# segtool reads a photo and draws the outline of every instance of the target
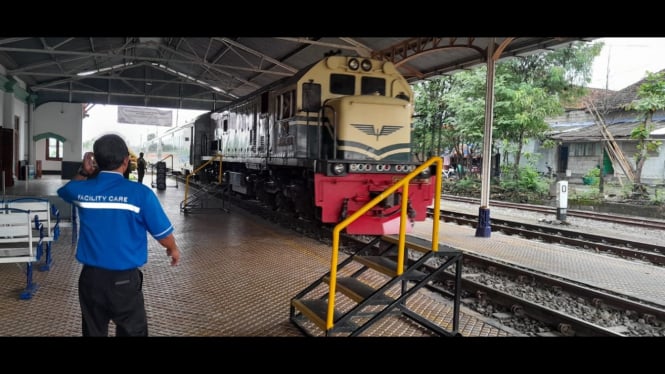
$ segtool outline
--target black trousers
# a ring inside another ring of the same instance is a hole
[[[138,269],[133,269],[121,271],[115,271],[84,265],[79,278],[79,297],[82,319],[82,336],[108,336],[108,325],[111,320],[116,324],[116,336],[148,336],[148,327],[142,288],[143,282],[143,273]]]

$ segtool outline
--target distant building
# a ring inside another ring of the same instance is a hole
[[[541,154],[537,164],[538,169],[544,171],[551,166],[558,179],[565,179],[581,183],[581,178],[593,168],[601,166],[605,180],[616,180],[627,181],[626,176],[618,162],[612,160],[607,148],[610,142],[583,103],[590,96],[594,103],[598,112],[602,115],[607,129],[623,154],[626,161],[634,168],[637,141],[631,138],[631,132],[641,121],[640,114],[635,111],[625,109],[636,97],[637,89],[645,81],[641,80],[619,91],[591,89],[589,95],[567,109],[564,115],[546,120],[553,129],[548,138],[556,141],[557,145],[554,149],[546,149],[536,142],[530,144],[529,151]],[[641,174],[641,182],[647,184],[665,184],[665,144],[656,152],[650,153]],[[654,113],[653,121],[656,128],[651,133],[652,139],[665,141],[665,112]]]

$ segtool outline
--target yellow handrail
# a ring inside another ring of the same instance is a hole
[[[187,175],[186,178],[185,194],[184,197],[183,204],[186,204],[188,197],[189,184],[189,180],[192,175],[196,175],[197,172],[202,169],[213,161],[219,159],[219,163],[218,182],[221,186],[223,176],[222,173],[222,161],[223,155],[213,155],[212,158],[201,165],[197,168],[193,170],[193,172]]]
[[[407,216],[408,196],[408,188],[410,181],[431,165],[436,162],[436,180],[434,200],[433,233],[432,231],[432,251],[438,251],[439,216],[440,212],[441,180],[443,161],[441,157],[436,156],[431,158],[424,163],[395,184],[373,199],[357,211],[335,226],[333,233],[333,251],[331,261],[329,300],[327,313],[326,330],[333,328],[333,322],[336,286],[336,280],[339,245],[339,236],[341,231],[354,221],[398,189],[403,186],[403,197],[401,200],[401,215],[398,250],[397,275],[401,275],[403,272],[405,240]]]

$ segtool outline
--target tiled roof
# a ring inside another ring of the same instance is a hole
[[[595,101],[597,107],[600,111],[602,104],[607,111],[620,110],[625,110],[625,107],[630,104],[633,100],[637,99],[637,91],[640,85],[644,84],[646,77],[641,80],[634,83],[618,91],[609,91],[607,96],[605,98],[599,97],[600,101]],[[665,70],[662,70],[658,73],[665,72]],[[601,101],[605,99],[605,102]]]
[[[573,102],[565,104],[565,111],[576,110],[581,110],[585,109],[584,102],[589,98],[590,98],[597,103],[601,101],[606,97],[612,96],[616,91],[594,88],[586,88],[590,92],[585,96],[579,98]]]
[[[593,141],[598,141],[603,139],[603,137],[598,126],[596,125],[586,126],[586,127],[560,133],[550,136],[550,138],[563,141],[574,141],[578,142]],[[634,122],[625,122],[606,126],[616,140],[621,140],[630,139],[630,135],[632,131],[640,122]],[[665,128],[665,121],[654,122],[655,128],[653,133],[652,131],[652,136],[660,138],[664,138],[664,135],[660,134]]]
[[[633,111],[628,111],[624,108],[637,98],[637,91],[640,85],[644,83],[645,78],[619,91],[589,88],[589,94],[566,107],[566,111],[585,110],[584,102],[591,98],[599,112],[602,113],[608,129],[616,139],[629,139],[633,128],[641,123],[640,115]],[[569,141],[597,141],[603,138],[597,125],[593,122],[583,121],[579,119],[575,122],[564,123],[560,120],[551,126],[552,130],[551,139]],[[665,127],[665,112],[657,112],[654,116],[655,130],[652,135],[661,138]]]

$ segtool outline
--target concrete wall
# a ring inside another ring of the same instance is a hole
[[[11,153],[14,159],[11,164],[13,177],[17,178],[18,174],[17,165],[19,160],[27,159],[28,151],[28,147],[26,142],[28,129],[26,121],[28,117],[29,104],[27,104],[26,84],[18,78],[12,77],[7,77],[5,68],[0,65],[0,127],[7,128],[15,130],[15,137],[14,148]]]
[[[33,111],[33,131],[31,138],[37,135],[48,132],[56,134],[65,137],[63,157],[63,161],[72,161],[79,162],[82,158],[82,152],[81,148],[82,138],[82,123],[83,117],[82,104],[56,103],[48,103],[40,106]],[[30,160],[42,160],[42,170],[48,172],[60,172],[62,163],[58,161],[49,161],[45,160],[46,139],[35,142],[34,151]]]

